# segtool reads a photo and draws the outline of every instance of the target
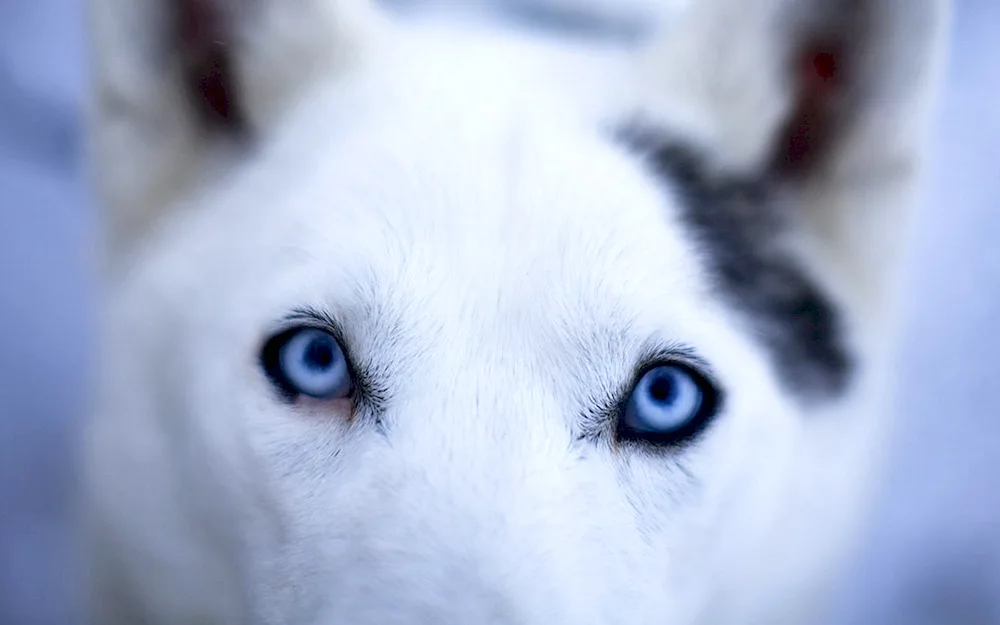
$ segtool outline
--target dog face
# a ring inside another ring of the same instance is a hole
[[[88,434],[87,468],[95,611],[103,623],[687,623],[769,622],[808,614],[832,574],[858,519],[883,415],[881,363],[890,310],[893,257],[918,169],[923,113],[934,75],[940,8],[934,2],[756,2],[756,12],[714,0],[697,7],[654,45],[639,50],[498,34],[468,25],[393,21],[358,3],[314,0],[296,3],[102,2],[94,4],[99,48],[93,141],[110,229],[104,379]]]

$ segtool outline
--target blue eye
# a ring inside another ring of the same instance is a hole
[[[680,364],[672,364],[655,367],[649,370],[641,377],[629,396],[619,424],[619,437],[662,444],[676,443],[698,433],[715,411],[716,392],[708,381],[688,367]]]
[[[270,339],[264,347],[262,359],[265,370],[272,381],[284,394],[290,397],[301,395],[322,399],[345,398],[351,393],[352,381],[346,357],[338,341],[328,332],[312,327],[301,327],[286,331]]]

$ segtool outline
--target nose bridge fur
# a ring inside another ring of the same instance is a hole
[[[555,441],[569,442],[563,410],[552,388],[546,388],[531,361],[510,352],[511,346],[490,347],[498,344],[482,335],[493,332],[491,328],[482,328],[473,336],[457,337],[456,343],[443,346],[438,358],[432,359],[416,374],[410,397],[403,400],[390,418],[396,430],[388,435],[412,441],[421,448],[436,448],[476,462],[489,462],[517,453],[550,453]]]
[[[358,529],[374,546],[362,556],[391,578],[396,570],[420,570],[418,586],[432,596],[453,595],[458,599],[438,614],[456,616],[440,622],[481,622],[483,608],[502,610],[499,622],[548,622],[605,623],[595,608],[603,596],[614,591],[629,593],[627,571],[609,582],[603,575],[616,567],[629,551],[623,543],[618,558],[605,557],[601,546],[612,527],[620,527],[629,508],[620,498],[605,464],[586,463],[571,448],[562,416],[554,411],[554,402],[538,393],[522,394],[518,388],[485,390],[471,382],[482,375],[459,376],[470,388],[447,397],[426,397],[400,408],[407,425],[387,434],[391,441],[375,481],[386,494],[378,498],[380,511],[360,517],[366,519]],[[603,501],[603,509],[597,515],[592,505]],[[562,435],[544,434],[561,427]],[[412,586],[414,577],[401,581]]]

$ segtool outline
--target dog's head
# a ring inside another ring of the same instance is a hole
[[[657,624],[777,622],[817,599],[857,523],[873,445],[884,422],[880,393],[894,269],[920,167],[923,125],[938,58],[941,7],[931,0],[702,0],[650,45],[639,48],[498,34],[477,27],[392,21],[358,0],[94,0],[98,51],[93,136],[102,196],[110,224],[104,379],[88,442],[95,602],[103,623],[530,623]]]

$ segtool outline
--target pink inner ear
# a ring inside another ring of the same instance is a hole
[[[192,102],[205,125],[214,130],[240,130],[243,122],[236,98],[235,79],[229,46],[229,39],[217,0],[173,0],[177,25],[177,41],[184,64],[185,84]]]
[[[231,95],[231,71],[229,67],[229,59],[221,45],[216,45],[208,52],[204,58],[199,77],[201,95],[206,107],[219,119],[231,122],[235,121],[233,99]]]
[[[221,36],[219,21],[211,9],[204,0],[174,0],[180,38],[183,44],[194,45],[200,42],[205,42]]]
[[[833,136],[834,106],[838,89],[843,81],[841,62],[842,56],[835,46],[814,42],[804,48],[796,66],[798,71],[792,76],[795,83],[795,102],[791,113],[779,137],[771,167],[780,175],[805,175],[820,160]]]
[[[816,75],[825,82],[833,78],[836,72],[836,59],[832,52],[818,52],[813,55],[812,61],[812,65]]]

